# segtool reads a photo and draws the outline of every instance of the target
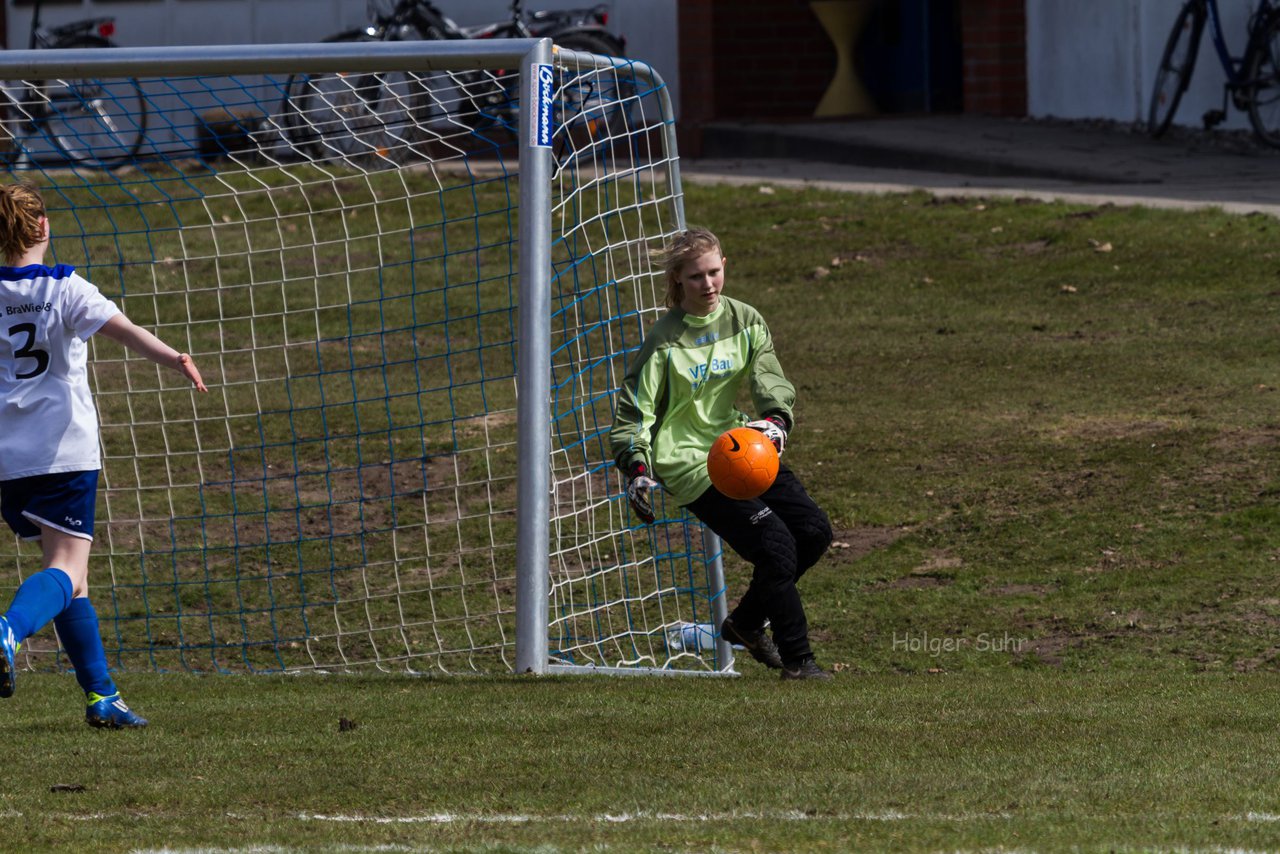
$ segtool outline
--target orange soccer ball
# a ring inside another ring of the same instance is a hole
[[[759,431],[745,426],[727,430],[717,438],[708,452],[707,467],[713,485],[727,497],[742,500],[757,498],[773,484],[779,470],[779,457],[773,444]]]

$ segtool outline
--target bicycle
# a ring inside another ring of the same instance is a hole
[[[511,17],[501,22],[459,29],[468,38],[476,39],[499,38],[534,38],[549,37],[558,45],[568,49],[610,56],[624,56],[626,49],[626,38],[607,29],[609,13],[607,5],[601,4],[591,7],[563,10],[541,10],[525,15],[522,0],[513,0],[510,6]]]
[[[142,146],[146,130],[147,112],[145,98],[138,81],[132,79],[116,80],[72,79],[70,80],[0,82],[0,146],[0,161],[6,168],[32,160],[32,140],[43,134],[71,163],[107,168],[132,160]],[[101,17],[79,20],[51,28],[42,27],[40,16],[42,0],[34,0],[29,40],[30,49],[102,48],[113,47],[114,17]]]
[[[314,157],[374,158],[396,162],[410,156],[424,136],[458,145],[460,136],[468,136],[481,147],[500,147],[514,138],[518,122],[517,71],[442,72],[421,76],[398,73],[292,75],[285,83],[285,130],[296,146]],[[328,37],[325,42],[551,37],[561,47],[577,51],[621,55],[626,41],[606,30],[607,7],[536,13],[526,18],[521,0],[512,1],[510,20],[463,29],[428,0],[396,0],[387,11],[379,0],[368,0],[369,26]],[[623,92],[602,93],[598,87],[567,87],[574,97],[565,112],[573,116],[598,111],[602,102],[624,98]],[[612,115],[611,130],[616,131],[626,116]]]
[[[566,151],[589,150],[599,153],[603,150],[590,144],[599,140],[612,140],[625,134],[630,122],[631,106],[635,93],[635,84],[624,75],[607,75],[566,73],[561,82],[562,100],[554,121],[563,128],[556,162],[566,161]],[[618,57],[625,56],[626,39],[607,30],[608,7],[602,4],[591,7],[566,10],[538,11],[526,17],[521,0],[512,0],[510,20],[464,30],[468,38],[551,38],[558,47],[579,52]],[[518,100],[513,93],[518,83],[518,72],[501,70],[495,73],[499,89],[490,95],[485,114],[491,121],[514,133],[518,123]]]
[[[1280,6],[1270,0],[1261,0],[1248,20],[1246,49],[1241,57],[1232,56],[1225,40],[1217,0],[1186,0],[1179,11],[1163,52],[1148,113],[1147,129],[1151,136],[1158,138],[1168,129],[1193,73],[1206,22],[1210,23],[1214,50],[1226,77],[1222,109],[1207,111],[1202,119],[1208,130],[1225,120],[1228,100],[1236,109],[1247,112],[1256,137],[1268,145],[1280,148]]]

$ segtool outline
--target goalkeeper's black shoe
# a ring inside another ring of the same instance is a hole
[[[734,624],[731,618],[726,618],[721,627],[721,637],[732,644],[739,645],[746,649],[754,659],[772,669],[780,669],[784,666],[778,650],[772,640],[763,629],[750,633],[739,630]]]
[[[91,692],[87,696],[86,721],[91,727],[115,729],[147,727],[148,721],[135,713],[124,703],[119,692],[106,696]]]
[[[782,668],[781,680],[809,680],[828,681],[833,678],[831,674],[821,668],[811,656],[796,664],[786,665]]]

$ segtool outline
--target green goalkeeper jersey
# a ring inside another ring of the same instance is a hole
[[[636,461],[643,462],[681,506],[693,502],[711,485],[705,459],[712,443],[722,432],[752,419],[735,407],[742,384],[747,381],[757,415],[780,413],[791,424],[795,390],[783,374],[767,325],[759,312],[745,303],[723,296],[717,309],[703,318],[674,307],[653,325],[619,391],[610,446],[619,469],[628,473]]]

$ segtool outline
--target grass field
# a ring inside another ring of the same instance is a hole
[[[75,686],[49,675],[26,679],[5,728],[12,744],[0,806],[8,840],[28,840],[21,850],[204,850],[474,850],[857,851],[1263,849],[1275,847],[1280,830],[1273,680],[1262,675],[1027,672],[1007,669],[971,674],[846,676],[831,686],[787,685],[754,673],[739,680],[456,679],[132,676],[127,682],[131,699],[155,721],[145,733],[96,733],[72,721]]]
[[[838,544],[801,584],[820,661],[838,671],[833,685],[785,685],[749,661],[740,680],[194,676],[124,673],[125,697],[154,723],[145,733],[94,733],[78,721],[76,686],[68,676],[26,675],[4,710],[8,760],[0,794],[6,848],[114,850],[766,850],[1021,851],[1280,850],[1276,688],[1280,634],[1278,517],[1280,224],[1269,218],[909,195],[877,197],[779,189],[687,187],[689,219],[720,232],[729,258],[727,292],[757,305],[769,319],[783,363],[801,395],[787,457],[834,519]],[[745,568],[730,560],[731,585],[740,592]]]

